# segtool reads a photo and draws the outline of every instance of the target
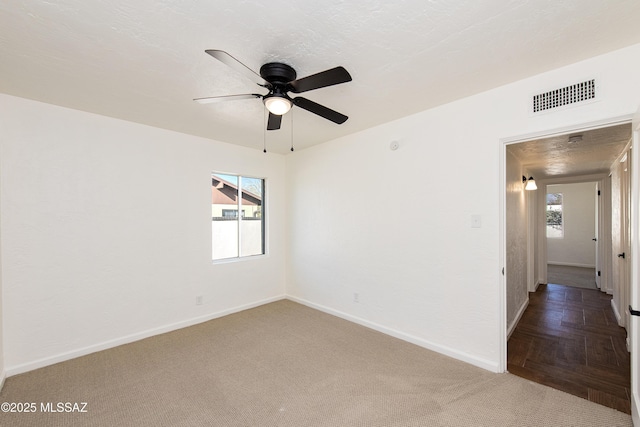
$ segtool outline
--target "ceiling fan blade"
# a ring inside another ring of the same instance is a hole
[[[295,105],[320,116],[335,123],[340,124],[344,123],[349,117],[340,113],[329,108],[314,102],[302,97],[297,97],[292,100]]]
[[[210,49],[204,51],[213,57],[251,80],[261,86],[265,86],[269,84],[258,74],[226,52],[221,50],[217,50]]]
[[[276,115],[272,113],[269,113],[267,128],[267,130],[277,130],[281,128],[282,115]]]
[[[291,92],[300,93],[328,86],[334,85],[351,81],[352,79],[350,75],[345,68],[340,66],[290,82]]]
[[[226,101],[239,100],[246,99],[261,98],[263,95],[255,94],[241,94],[237,95],[233,95],[221,96],[197,98],[193,100],[197,102],[203,104],[214,103]]]

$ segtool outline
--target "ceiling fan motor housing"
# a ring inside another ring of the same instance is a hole
[[[268,63],[263,65],[260,69],[260,76],[270,83],[275,84],[280,84],[285,85],[290,82],[296,79],[297,75],[295,70],[291,67],[285,64],[281,63]]]

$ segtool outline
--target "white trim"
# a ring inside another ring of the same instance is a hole
[[[1,392],[4,386],[7,375],[6,371],[3,370],[0,375],[0,392]]]
[[[547,264],[550,265],[567,266],[576,267],[591,268],[595,269],[597,267],[594,265],[576,263],[572,263],[554,262],[548,261]]]
[[[630,245],[630,290],[629,303],[634,309],[638,310],[639,303],[640,281],[639,277],[640,273],[640,234],[640,189],[637,185],[640,181],[640,106],[634,115],[632,123],[632,143],[634,147],[631,151],[631,163],[630,230],[631,240]],[[639,331],[640,321],[637,316],[631,316],[629,335],[631,339],[631,385],[630,389],[633,425],[640,426],[640,416],[639,412],[640,400],[640,376],[638,372],[639,366],[640,335]]]
[[[548,241],[546,235],[546,204],[547,184],[541,181],[538,186],[536,208],[537,212],[536,219],[536,224],[537,232],[536,239],[537,249],[536,253],[538,266],[537,273],[538,281],[541,283],[548,283],[548,273],[547,269],[548,253]]]
[[[507,143],[501,140],[498,148],[499,152],[499,231],[499,264],[496,266],[499,272],[498,295],[497,305],[496,309],[498,314],[497,335],[497,345],[499,366],[497,371],[503,373],[507,372],[507,299],[507,293],[506,270],[507,266],[506,243],[507,234],[506,231],[506,205],[507,191],[506,187],[507,163]]]
[[[618,125],[631,123],[633,118],[633,114],[624,115],[587,123],[571,125],[548,130],[513,136],[514,137],[501,138],[500,141],[504,146],[527,141],[559,136],[574,132],[594,130]]]
[[[586,183],[597,182],[601,180],[610,175],[610,171],[609,173],[593,174],[576,176],[566,177],[550,178],[538,180],[549,186],[552,185],[573,184],[578,183]]]
[[[622,326],[622,318],[620,313],[617,307],[614,299],[612,297],[611,302],[611,306],[617,321],[618,325]]]
[[[473,365],[496,373],[501,372],[497,363],[491,360],[483,359],[455,349],[428,341],[410,334],[395,330],[373,322],[318,304],[309,301],[298,297],[291,296],[287,296],[287,299],[326,313],[394,337],[442,354]]]
[[[147,338],[187,327],[263,305],[285,299],[285,295],[278,296],[250,303],[202,316],[175,323],[129,335],[82,348],[22,364],[9,367],[6,370],[6,376],[8,377],[23,373],[100,351],[137,341]]]
[[[527,297],[516,314],[516,315],[513,321],[509,327],[507,333],[507,340],[510,338],[521,318],[529,304],[529,298]]]
[[[600,202],[602,208],[599,220],[601,221],[599,228],[601,230],[598,242],[601,249],[599,252],[601,263],[600,289],[608,294],[613,295],[612,268],[612,231],[611,224],[612,218],[611,195],[611,179],[609,174],[602,181]]]
[[[528,292],[535,292],[538,284],[535,268],[535,239],[537,235],[536,221],[537,195],[532,191],[528,191],[525,199],[526,203],[527,242],[527,288]]]

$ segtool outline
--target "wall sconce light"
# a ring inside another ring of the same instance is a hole
[[[524,184],[526,181],[525,190],[537,190],[537,186],[535,181],[533,177],[529,177],[528,179],[524,176],[523,175],[522,180]]]

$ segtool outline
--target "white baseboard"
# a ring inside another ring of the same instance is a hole
[[[636,397],[632,395],[631,398],[631,406],[632,424],[635,426],[640,426],[640,422],[639,403]]]
[[[473,355],[456,350],[449,347],[434,343],[412,335],[393,329],[384,326],[349,314],[296,297],[288,295],[287,299],[335,316],[380,332],[436,352],[496,373],[501,373],[498,362],[480,358]]]
[[[221,317],[277,301],[285,299],[286,295],[281,295],[228,309],[156,328],[129,335],[82,348],[18,365],[7,367],[4,374],[8,377],[37,369],[93,353],[126,344],[154,336],[191,326]]]
[[[0,376],[0,392],[2,391],[7,375],[5,370],[3,368],[3,370]]]
[[[529,298],[527,297],[516,314],[515,318],[509,326],[507,332],[507,340],[509,339],[525,311],[528,306],[529,302]]]
[[[550,265],[567,266],[576,267],[591,268],[595,268],[595,265],[585,264],[576,263],[572,263],[554,262],[549,261],[546,263]]]
[[[622,326],[622,318],[620,312],[617,307],[615,302],[613,298],[611,300],[611,306],[612,308],[617,321],[618,325]]]

